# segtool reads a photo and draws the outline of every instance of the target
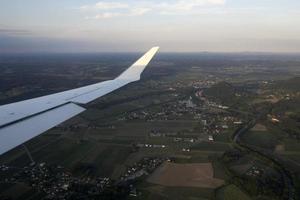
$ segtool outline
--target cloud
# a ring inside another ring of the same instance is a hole
[[[150,11],[154,14],[188,14],[192,11],[197,11],[197,9],[210,7],[221,6],[225,5],[226,0],[176,0],[178,1],[168,2],[155,3],[151,1],[146,1],[136,2],[133,4],[127,3],[129,4],[118,2],[109,2],[101,1],[95,4],[91,5],[84,5],[80,7],[80,10],[86,12],[93,13],[98,12],[92,16],[94,17],[86,17],[86,19],[105,19],[117,17],[121,17],[140,16],[144,15],[150,12]]]
[[[197,11],[197,9],[202,8],[213,7],[217,6],[221,6],[225,5],[225,0],[180,0],[173,3],[161,3],[157,5],[157,9],[158,9],[160,14],[186,14],[191,12],[192,11]]]
[[[161,3],[156,6],[164,12],[167,11],[190,11],[198,7],[209,6],[223,5],[225,4],[225,0],[180,0],[173,3]]]
[[[140,16],[145,14],[152,10],[151,8],[145,8],[141,7],[139,8],[135,8],[131,9],[130,14],[129,12],[129,16]]]
[[[86,17],[86,19],[105,19],[117,17],[125,17],[136,16],[140,16],[145,14],[151,10],[152,9],[144,8],[135,8],[131,10],[130,11],[130,12],[123,13],[119,12],[104,12],[96,15],[92,17]]]
[[[84,5],[79,8],[79,9],[83,11],[98,10],[104,10],[121,9],[128,8],[129,6],[130,5],[118,2],[99,2],[93,5]]]
[[[109,18],[118,17],[122,15],[122,13],[112,12],[106,12],[98,14],[93,17],[86,17],[86,19],[105,19]]]
[[[95,7],[98,9],[114,9],[127,8],[130,6],[127,4],[116,2],[110,2],[112,3],[106,2],[99,2],[95,4]]]

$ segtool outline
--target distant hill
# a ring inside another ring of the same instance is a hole
[[[212,87],[205,90],[204,93],[206,96],[211,97],[215,99],[219,100],[223,103],[228,104],[232,104],[233,102],[236,98],[235,93],[236,95],[236,89],[230,84],[226,82],[220,82],[216,84],[212,86]]]

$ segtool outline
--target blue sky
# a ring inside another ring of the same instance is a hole
[[[204,51],[227,52],[252,51],[283,52],[300,52],[300,0],[158,0],[54,0],[0,0],[0,52],[90,52],[113,51],[143,51],[152,46],[159,45],[163,51],[193,52]]]

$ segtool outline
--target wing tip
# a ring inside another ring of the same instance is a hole
[[[161,48],[159,46],[156,46],[152,47],[152,49],[157,51]]]

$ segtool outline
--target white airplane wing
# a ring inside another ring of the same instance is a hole
[[[158,47],[153,47],[131,66],[115,79],[102,82],[74,89],[49,95],[9,104],[0,106],[0,155],[29,140],[82,112],[85,110],[80,104],[85,104],[92,101],[132,82],[140,80],[140,75],[158,50]]]

